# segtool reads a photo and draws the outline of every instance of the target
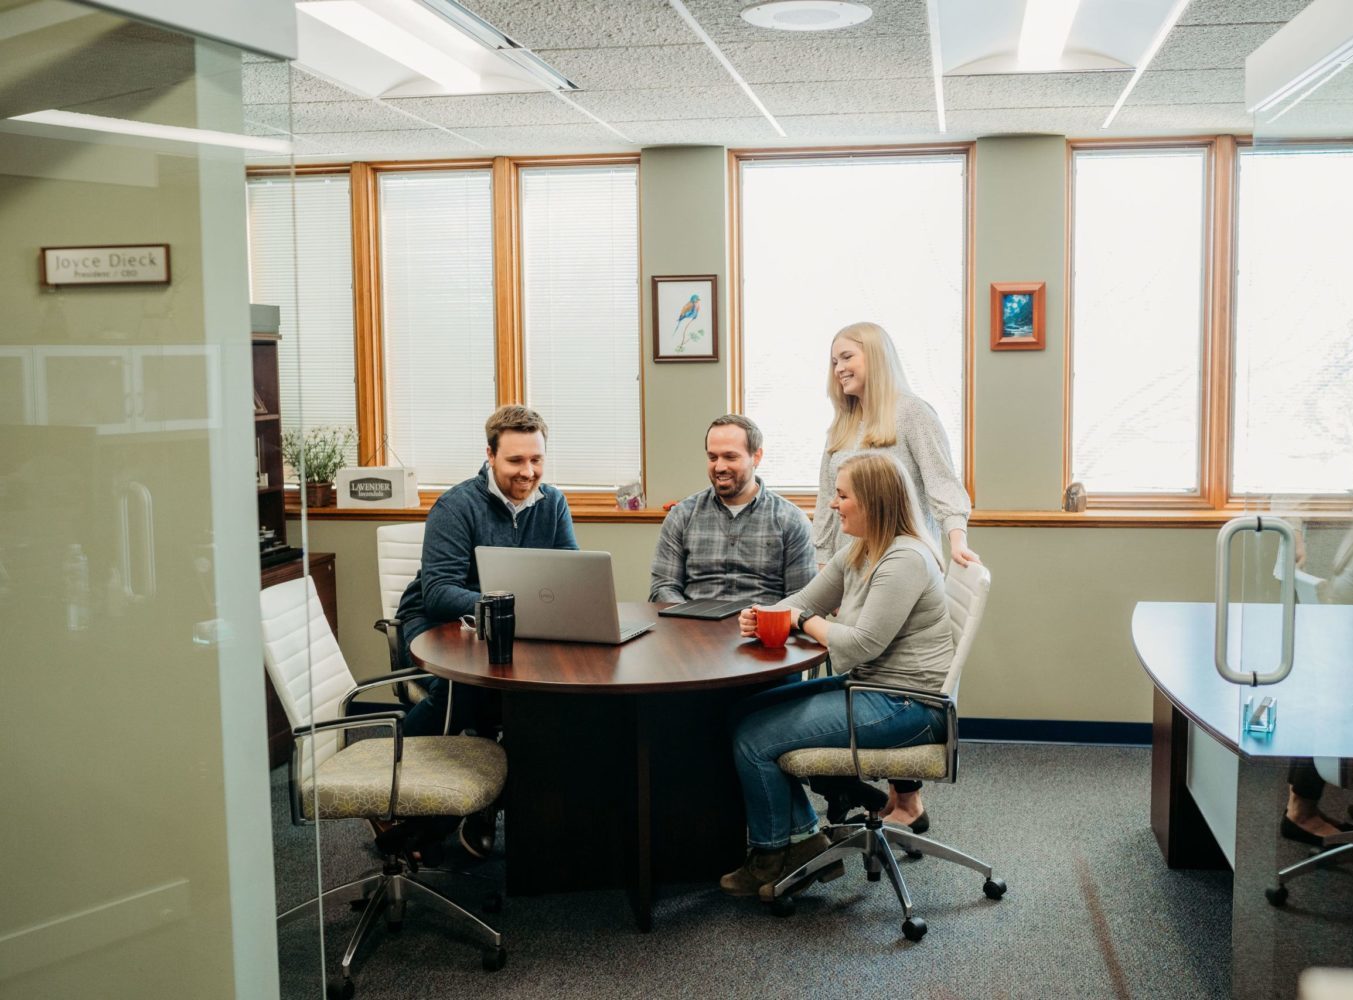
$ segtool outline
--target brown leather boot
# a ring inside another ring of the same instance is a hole
[[[787,848],[769,849],[751,848],[745,864],[735,871],[720,877],[720,887],[729,895],[741,897],[756,896],[762,885],[775,882],[780,876]]]
[[[774,883],[807,863],[831,846],[831,839],[824,833],[820,832],[806,840],[789,845],[785,853],[780,874],[759,888],[758,895],[763,902],[772,902],[775,898],[773,891]],[[828,866],[788,887],[781,893],[781,897],[796,895],[816,882],[828,882],[845,874],[844,862],[838,859]]]

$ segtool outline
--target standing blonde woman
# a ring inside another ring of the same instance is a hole
[[[938,541],[942,530],[949,539],[951,558],[961,566],[981,560],[967,545],[967,520],[971,510],[970,500],[951,464],[949,442],[933,408],[911,391],[891,337],[876,323],[860,322],[844,327],[832,341],[827,390],[835,412],[822,458],[818,497],[814,520],[814,541],[819,565],[824,564],[849,541],[842,538],[839,519],[830,505],[836,475],[845,460],[864,451],[885,451],[895,456],[910,477],[916,493],[925,529]]]
[[[780,686],[749,698],[739,709],[734,731],[734,755],[745,801],[750,851],[745,865],[721,878],[721,887],[731,895],[772,898],[764,888],[829,846],[801,783],[778,769],[778,757],[794,748],[850,746],[845,687],[846,678],[938,693],[955,654],[938,548],[923,528],[907,474],[890,454],[869,453],[845,461],[837,475],[830,503],[852,545],[839,551],[810,583],[775,606],[790,609],[796,629],[828,649],[838,673],[829,677]],[[891,748],[942,742],[945,732],[944,713],[903,696],[871,691],[857,694],[854,717],[860,747]],[[845,871],[839,861],[790,891],[797,892],[813,881],[829,881]],[[757,610],[743,610],[738,621],[743,636],[755,635]],[[918,791],[894,808],[924,816]],[[823,618],[836,610],[834,622]]]

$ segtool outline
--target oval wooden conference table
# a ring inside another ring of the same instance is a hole
[[[456,622],[427,631],[411,643],[412,659],[426,671],[454,682],[499,690],[503,698],[503,729],[510,770],[504,799],[507,892],[512,895],[613,888],[628,889],[638,928],[649,931],[656,883],[712,882],[744,861],[745,819],[726,723],[728,710],[745,696],[826,660],[826,648],[795,636],[779,651],[740,637],[736,617],[715,621],[658,617],[659,604],[621,603],[621,622],[655,621],[653,630],[619,646],[517,639],[511,664],[489,665],[486,644]]]

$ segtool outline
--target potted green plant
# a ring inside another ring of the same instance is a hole
[[[351,427],[323,426],[303,432],[298,429],[289,430],[283,436],[282,447],[283,459],[291,468],[295,476],[305,484],[308,506],[323,507],[333,504],[333,483],[336,472],[347,464],[347,452],[355,440],[355,434]]]

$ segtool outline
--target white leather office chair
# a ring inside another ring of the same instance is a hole
[[[964,567],[951,563],[944,579],[956,651],[939,695],[889,686],[847,681],[847,712],[851,733],[851,748],[805,748],[786,753],[777,761],[783,771],[797,778],[854,776],[860,780],[895,779],[954,782],[957,776],[958,758],[957,694],[962,669],[969,654],[985,608],[990,585],[990,572],[979,563]],[[912,857],[927,855],[968,867],[984,875],[984,894],[998,901],[1006,891],[1005,881],[994,878],[988,864],[940,843],[899,828],[885,826],[875,809],[867,809],[865,822],[838,825],[829,829],[833,844],[803,866],[787,874],[775,884],[774,912],[783,916],[793,912],[793,900],[788,891],[809,876],[844,858],[862,854],[868,879],[875,882],[886,871],[904,912],[903,933],[908,940],[919,941],[927,931],[925,920],[915,916],[911,897],[891,847],[896,845]],[[945,743],[894,749],[861,749],[856,746],[853,719],[853,699],[855,691],[878,691],[903,695],[946,712],[947,730]]]
[[[465,736],[403,737],[401,710],[348,716],[348,709],[357,693],[424,674],[413,669],[359,685],[352,677],[323,612],[312,580],[306,576],[265,589],[260,596],[265,664],[294,732],[289,776],[292,822],[304,826],[318,819],[364,818],[392,821],[421,817],[462,817],[482,810],[498,798],[506,780],[507,764],[504,750],[492,740]],[[378,917],[385,911],[388,926],[399,928],[408,897],[436,905],[449,914],[482,946],[484,969],[501,969],[506,957],[502,935],[438,891],[413,876],[417,868],[400,855],[387,853],[382,866],[279,915],[279,924],[321,905],[326,898],[358,888],[366,903],[341,961],[341,976],[329,983],[330,996],[352,997],[351,970],[355,954]],[[387,730],[390,738],[373,738],[346,745],[346,730],[371,727]]]
[[[375,629],[386,635],[392,673],[400,669],[399,650],[401,624],[397,617],[397,609],[406,589],[420,568],[425,521],[379,526],[376,531],[378,577],[383,617],[374,624]],[[407,705],[416,704],[426,696],[425,689],[413,683],[399,684],[400,698]]]

